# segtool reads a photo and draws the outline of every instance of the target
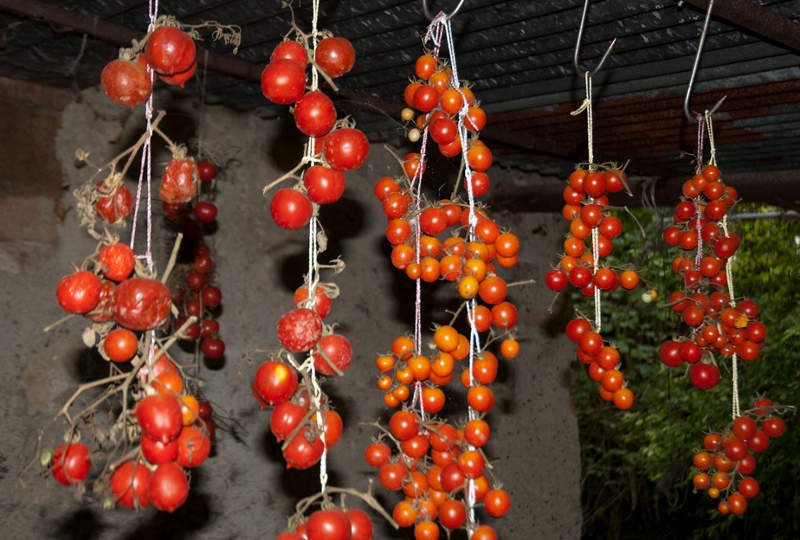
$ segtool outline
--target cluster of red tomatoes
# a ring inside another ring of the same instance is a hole
[[[727,285],[727,261],[735,254],[740,242],[735,232],[725,235],[718,223],[725,215],[728,208],[735,204],[737,196],[735,189],[721,183],[719,168],[709,164],[696,176],[684,183],[683,194],[688,199],[678,203],[674,216],[675,224],[664,230],[664,239],[671,246],[678,245],[687,252],[696,250],[692,258],[680,256],[673,258],[672,270],[683,278],[684,290],[674,292],[669,298],[669,305],[692,330],[684,339],[665,341],[660,348],[660,358],[667,366],[678,367],[684,362],[691,364],[689,375],[692,384],[701,389],[713,388],[721,377],[714,359],[715,352],[725,357],[736,355],[750,362],[757,357],[766,337],[766,327],[758,321],[759,307],[754,301],[744,300],[736,304],[722,288]]]
[[[415,66],[416,79],[409,83],[404,92],[404,98],[407,105],[413,109],[406,108],[401,113],[401,117],[407,121],[414,119],[415,109],[421,112],[414,121],[419,130],[427,128],[431,137],[438,145],[440,152],[447,157],[453,157],[462,153],[462,142],[458,130],[458,114],[466,104],[467,110],[464,118],[465,126],[470,133],[475,135],[467,144],[467,159],[471,169],[474,195],[479,196],[486,192],[489,186],[489,179],[485,172],[491,165],[493,157],[490,150],[476,135],[485,126],[487,119],[486,113],[476,102],[474,94],[470,88],[453,79],[452,72],[442,60],[426,53],[417,59]],[[419,133],[416,129],[409,132],[410,139],[414,142],[419,138]]]
[[[486,474],[486,459],[481,449],[490,438],[490,426],[482,419],[469,420],[460,430],[450,424],[433,421],[421,422],[419,416],[411,411],[402,410],[394,413],[390,420],[389,429],[397,453],[393,455],[392,448],[384,442],[375,442],[366,447],[365,458],[369,465],[378,469],[379,480],[384,488],[391,491],[402,491],[406,498],[396,504],[392,511],[393,519],[402,527],[414,527],[415,540],[435,540],[440,536],[439,524],[449,531],[463,527],[467,518],[466,502],[468,495],[468,484],[472,482],[475,502],[483,505],[491,517],[503,517],[510,507],[510,497],[505,490],[493,486]],[[473,530],[471,538],[483,540],[496,539],[497,535],[490,525],[480,525]]]
[[[550,270],[545,277],[546,286],[553,291],[561,291],[569,284],[579,289],[584,296],[593,297],[596,289],[603,292],[612,292],[620,286],[627,290],[633,290],[639,283],[639,275],[631,269],[618,272],[611,268],[599,266],[599,258],[611,254],[614,239],[622,232],[622,221],[615,216],[606,214],[609,203],[607,194],[622,191],[625,186],[625,173],[619,170],[589,171],[578,167],[570,176],[563,192],[565,204],[562,210],[563,217],[570,222],[570,233],[563,244],[564,254],[560,260],[558,268]],[[592,380],[599,382],[598,390],[602,398],[623,410],[630,408],[634,400],[633,392],[625,386],[625,381],[620,368],[620,355],[617,349],[604,343],[602,335],[594,330],[588,320],[578,317],[569,323],[566,330],[569,338],[578,345],[577,356],[580,362],[588,366],[588,372]],[[594,260],[593,245],[596,238],[598,262]],[[586,240],[591,244],[587,250]]]
[[[122,59],[113,60],[106,65],[101,75],[101,84],[108,97],[116,103],[128,106],[132,108],[148,99],[152,91],[152,86],[148,67],[158,74],[160,79],[168,84],[182,86],[196,71],[196,49],[193,39],[179,28],[168,26],[161,26],[152,31],[148,36],[144,52],[133,61]]]
[[[156,361],[139,369],[138,375],[149,395],[138,402],[132,411],[141,431],[141,454],[147,462],[125,462],[116,469],[110,479],[111,489],[115,502],[125,507],[140,508],[152,504],[161,510],[172,511],[183,503],[188,493],[188,482],[181,467],[195,467],[207,458],[214,429],[209,405],[184,392],[183,383],[177,367],[163,354],[155,353]],[[170,292],[162,283],[156,280],[131,276],[135,266],[135,255],[129,246],[116,242],[105,245],[98,253],[96,267],[106,280],[89,271],[80,271],[62,278],[57,287],[57,297],[62,308],[71,313],[82,313],[95,322],[109,322],[113,319],[117,326],[106,333],[99,342],[98,349],[105,358],[122,367],[147,348],[137,333],[158,327],[168,318],[171,302]],[[66,485],[81,482],[89,472],[88,448],[81,443],[58,446],[51,460],[51,469],[56,479]]]
[[[188,496],[189,486],[184,469],[197,467],[204,462],[209,455],[215,431],[210,404],[186,393],[178,368],[163,354],[156,353],[157,357],[152,366],[145,368],[152,393],[141,399],[133,410],[133,415],[137,420],[141,431],[140,448],[144,461],[128,461],[117,467],[109,480],[115,503],[128,508],[144,508],[150,504],[162,511],[172,512],[183,504]]]
[[[629,290],[638,286],[639,278],[635,271],[627,270],[617,273],[614,269],[607,267],[599,267],[593,272],[595,262],[593,258],[591,239],[593,229],[597,229],[597,245],[598,257],[609,256],[613,247],[613,240],[622,232],[622,222],[614,215],[605,215],[609,202],[606,194],[620,191],[624,188],[625,174],[619,170],[590,172],[583,169],[577,169],[570,176],[563,193],[565,204],[562,210],[563,217],[570,222],[570,234],[563,243],[565,255],[560,260],[559,267],[548,272],[545,280],[547,287],[554,291],[561,291],[569,284],[579,289],[586,296],[593,296],[595,287],[605,292],[612,292],[620,286]],[[590,243],[588,250],[586,244],[587,239]]]
[[[307,520],[297,525],[293,532],[287,532],[278,536],[275,540],[372,540],[373,526],[368,514],[361,510],[357,509],[344,510],[334,507],[319,510],[311,514]]]
[[[583,318],[576,318],[568,323],[566,331],[568,338],[578,345],[577,356],[580,362],[588,366],[588,372],[592,380],[599,382],[598,390],[602,398],[606,401],[613,402],[616,407],[622,410],[628,410],[634,403],[634,393],[626,387],[624,377],[620,369],[620,353],[614,346],[604,345],[603,337],[599,333],[594,331],[589,321]]]
[[[696,469],[693,479],[695,489],[707,492],[712,499],[722,498],[718,505],[718,510],[723,514],[742,514],[746,509],[748,500],[759,494],[759,483],[750,474],[756,470],[756,460],[753,454],[765,451],[770,446],[770,440],[781,436],[785,430],[785,422],[776,414],[776,407],[769,398],[761,398],[756,400],[751,410],[735,419],[729,427],[721,433],[710,433],[705,435],[703,443],[704,449],[695,453],[693,457],[693,464]]]
[[[281,189],[275,193],[270,204],[270,212],[274,221],[282,228],[295,229],[305,226],[313,215],[313,204],[327,204],[337,201],[343,194],[346,184],[344,172],[360,167],[366,159],[369,149],[368,139],[360,130],[349,127],[337,127],[337,113],[332,101],[326,94],[315,89],[307,90],[306,69],[308,65],[308,54],[305,47],[297,41],[284,41],[275,47],[270,57],[270,62],[262,73],[261,86],[263,94],[270,100],[279,104],[294,104],[293,112],[297,128],[312,140],[314,159],[322,164],[314,164],[305,171],[302,186]],[[328,37],[317,43],[314,52],[315,65],[329,76],[334,78],[345,74],[354,66],[355,53],[348,39],[337,37]]]
[[[298,389],[298,375],[295,369],[285,363],[271,360],[261,364],[250,387],[263,408],[268,405],[275,406],[270,418],[270,429],[280,443],[284,441],[283,452],[288,468],[306,469],[317,463],[325,449],[334,446],[341,436],[343,425],[340,415],[326,406],[327,399],[320,390],[320,408],[314,406],[310,397],[313,391],[309,381],[304,376],[304,384]],[[284,314],[278,322],[278,337],[284,348],[291,353],[307,353],[313,360],[315,372],[325,375],[342,374],[352,362],[352,348],[349,341],[343,336],[335,333],[323,333],[322,318],[328,315],[331,307],[331,298],[327,292],[332,289],[321,282],[314,287],[313,297],[309,293],[309,287],[303,284],[294,294],[295,309]],[[323,428],[319,428],[317,413],[323,416]]]
[[[185,284],[189,290],[181,288],[174,301],[181,311],[181,315],[173,323],[174,328],[181,327],[188,316],[195,316],[199,322],[190,324],[184,331],[184,340],[194,342],[202,338],[200,350],[207,358],[218,359],[224,355],[225,345],[219,337],[219,323],[211,316],[221,303],[221,292],[219,288],[209,283],[213,268],[213,262],[210,247],[203,242],[205,232],[203,225],[213,223],[216,219],[218,211],[215,204],[202,200],[185,202],[163,202],[163,209],[166,217],[177,220],[185,237],[194,244],[192,270],[187,274]],[[196,163],[196,173],[201,182],[200,186],[212,185],[217,172],[216,167],[209,161],[203,160]],[[162,178],[162,191],[165,184]]]

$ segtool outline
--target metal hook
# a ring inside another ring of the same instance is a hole
[[[590,70],[581,70],[579,63],[579,56],[589,5],[591,0],[585,0],[584,6],[574,52],[573,63],[577,74],[581,75]],[[600,61],[594,69],[590,71],[589,75],[594,76],[602,67],[609,56],[615,44],[617,38],[614,38],[605,52]]]
[[[450,14],[446,16],[446,19],[450,19],[455,16],[462,6],[466,0],[460,0],[458,4]],[[432,21],[434,17],[431,14],[428,7],[428,0],[422,0],[423,8],[424,12],[428,19]]]
[[[684,113],[687,119],[691,122],[697,123],[699,121],[691,114],[689,104],[692,91],[700,60],[704,46],[713,6],[715,0],[710,0],[708,6],[705,19],[700,38],[696,55],[693,66],[689,83],[686,92],[683,105]],[[723,96],[712,108],[708,114],[713,114],[723,103],[727,96]]]

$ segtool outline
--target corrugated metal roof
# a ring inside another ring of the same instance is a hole
[[[572,54],[583,4],[581,0],[494,1],[467,0],[452,21],[460,76],[468,80],[490,116],[487,140],[492,140],[502,164],[562,174],[575,162],[586,159],[585,119],[567,114],[583,99],[583,79],[572,70]],[[594,66],[612,38],[618,38],[612,55],[595,80],[595,140],[599,160],[631,160],[631,169],[646,174],[674,175],[690,168],[680,153],[694,148],[695,127],[683,117],[682,104],[705,12],[692,5],[700,2],[604,0],[591,4],[581,55],[582,63]],[[727,172],[747,172],[800,169],[800,61],[796,50],[778,43],[780,36],[763,36],[713,16],[691,104],[697,109],[707,106],[726,93],[730,96],[715,118],[719,156]],[[397,123],[374,110],[375,103],[395,115],[416,59],[422,53],[421,36],[427,25],[420,0],[344,0],[320,3],[320,26],[351,40],[357,52],[356,68],[336,82],[350,95],[369,94],[375,98],[372,108],[360,107],[349,99],[339,102],[373,136],[397,139]],[[64,28],[10,14],[1,5],[16,2],[0,0],[0,75],[67,88],[80,88],[97,84],[103,65],[116,56],[118,47]],[[242,26],[243,40],[237,57],[261,66],[289,26],[290,14],[279,1],[233,0],[160,0],[160,13],[171,13],[187,24],[211,19]],[[257,83],[210,71],[206,93],[208,101],[270,115],[283,110],[266,102]],[[139,0],[47,1],[51,7],[75,11],[143,32],[147,25],[147,2]],[[800,0],[762,0],[754,4],[799,24]],[[294,10],[300,27],[310,28],[311,2],[301,2]],[[219,54],[230,54],[229,48],[207,41],[202,45]],[[188,82],[184,93],[199,94],[199,79]],[[431,1],[432,9],[451,8],[455,1]]]

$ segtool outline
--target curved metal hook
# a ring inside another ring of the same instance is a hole
[[[689,82],[685,95],[683,106],[685,116],[691,122],[698,123],[697,119],[691,114],[689,104],[693,87],[705,41],[712,11],[714,0],[710,0],[708,6],[705,19],[702,30]],[[722,105],[727,96],[723,96],[710,110],[709,113],[712,114]]]
[[[434,17],[430,12],[428,5],[428,0],[422,0],[423,8],[424,12],[428,19],[432,21]],[[452,12],[445,17],[448,19],[450,19],[456,15],[466,0],[460,0],[459,2]]]
[[[581,69],[579,62],[579,55],[586,21],[587,17],[590,0],[585,0],[584,6],[574,52],[573,62],[576,73],[580,75],[584,74],[589,69],[585,70]],[[614,38],[597,65],[594,69],[590,71],[589,75],[594,76],[603,66],[610,54],[615,44],[617,38]]]

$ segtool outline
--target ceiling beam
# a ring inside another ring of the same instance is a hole
[[[748,30],[765,40],[782,45],[796,52],[800,52],[800,25],[785,17],[765,7],[759,5],[749,0],[726,0],[717,3],[714,7],[712,15],[716,15],[725,20]],[[710,0],[683,0],[687,3],[706,10]]]

